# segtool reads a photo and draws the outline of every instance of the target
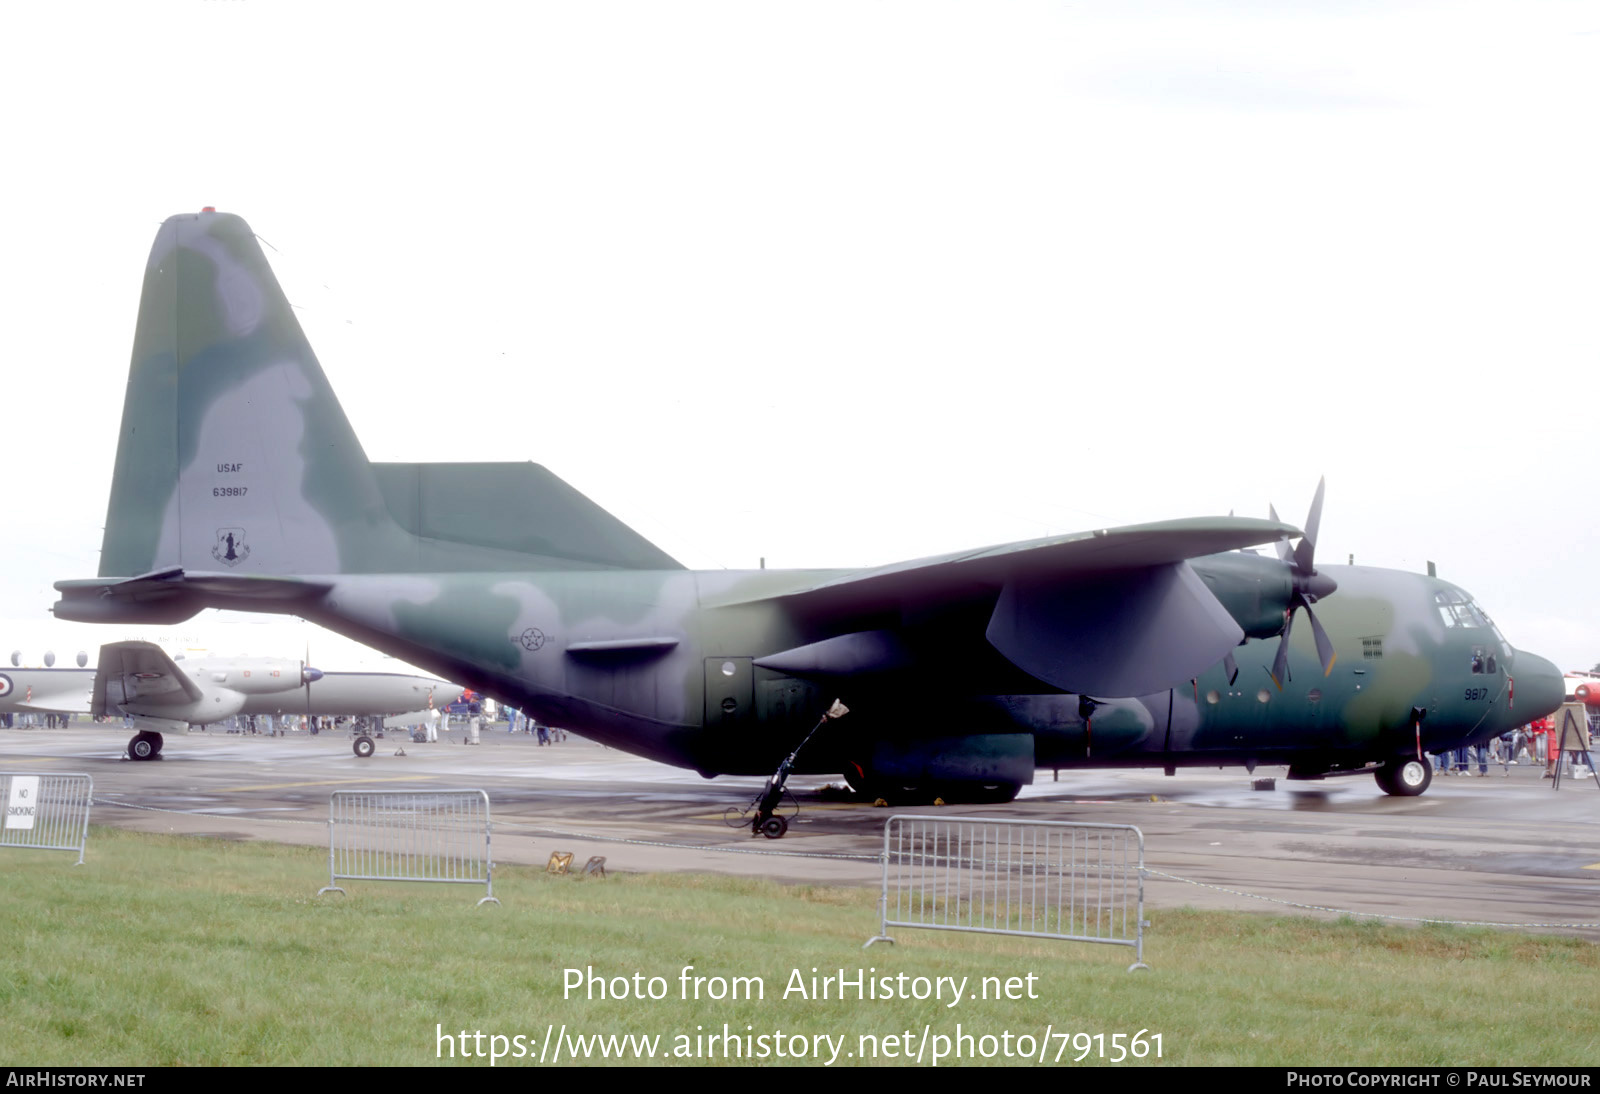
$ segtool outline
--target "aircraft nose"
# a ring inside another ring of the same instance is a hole
[[[1525,723],[1545,716],[1559,708],[1565,698],[1564,676],[1551,661],[1518,649],[1514,658],[1512,675],[1515,689],[1513,711],[1519,721]]]

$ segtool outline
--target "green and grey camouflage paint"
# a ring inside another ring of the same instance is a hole
[[[797,770],[843,774],[861,786],[1007,797],[1040,766],[1284,763],[1306,777],[1379,765],[1379,782],[1393,793],[1421,792],[1418,754],[1481,739],[1554,710],[1563,693],[1554,665],[1508,646],[1464,593],[1431,577],[1362,568],[1312,568],[1309,541],[1274,558],[1240,550],[1301,534],[1278,521],[1214,517],[1087,532],[930,558],[864,571],[690,572],[544,469],[532,464],[370,464],[249,227],[238,217],[209,211],[170,218],[160,230],[146,270],[99,579],[59,582],[58,616],[85,621],[178,621],[207,606],[298,614],[605,743],[706,773],[770,773],[836,697],[852,708],[805,749]],[[1305,626],[1291,634],[1281,689],[1272,671],[1290,609],[1317,602],[1333,656],[1321,656]]]

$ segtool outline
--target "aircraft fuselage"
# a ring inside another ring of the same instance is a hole
[[[171,624],[209,606],[299,615],[600,741],[708,774],[771,773],[837,698],[851,709],[808,743],[796,768],[898,789],[944,785],[1006,796],[1043,765],[1285,763],[1307,776],[1378,763],[1390,793],[1421,793],[1430,773],[1420,754],[1478,739],[1556,708],[1562,679],[1549,662],[1512,650],[1460,589],[1419,575],[1315,566],[1323,488],[1319,485],[1303,528],[1245,517],[1195,517],[1049,536],[851,571],[692,572],[569,485],[536,465],[369,462],[249,224],[210,208],[164,221],[147,259],[98,578],[59,581],[58,617],[83,622]]]
[[[1484,740],[1542,714],[1560,701],[1560,675],[1543,659],[1513,650],[1463,592],[1446,582],[1414,574],[1360,567],[1327,567],[1340,591],[1317,606],[1337,655],[1326,675],[1304,627],[1290,640],[1290,675],[1280,690],[1269,674],[1284,613],[1278,566],[1250,554],[1194,559],[1193,566],[1251,635],[1235,652],[1239,672],[1231,682],[1223,664],[1156,694],[1091,699],[1051,690],[1012,666],[984,640],[982,622],[993,608],[995,590],[975,589],[971,600],[924,618],[880,611],[849,622],[848,633],[889,636],[850,661],[794,675],[761,666],[762,658],[838,636],[838,618],[824,631],[782,606],[782,589],[811,587],[829,575],[815,571],[589,572],[412,575],[405,598],[396,600],[393,579],[338,575],[312,615],[317,621],[595,739],[706,774],[768,774],[837,697],[852,711],[802,752],[796,770],[823,773],[868,769],[905,775],[933,770],[953,779],[1008,781],[1037,767],[1286,764],[1306,774],[1340,770]],[[1250,590],[1252,570],[1268,588],[1263,597]],[[1510,684],[1521,674],[1520,704]]]

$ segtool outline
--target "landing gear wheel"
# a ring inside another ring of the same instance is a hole
[[[148,761],[153,759],[160,753],[163,740],[160,734],[147,731],[142,731],[134,736],[130,741],[128,747],[128,755],[131,760],[138,761]]]
[[[353,750],[356,758],[369,758],[374,754],[376,746],[374,740],[370,737],[364,735],[356,738],[353,744]]]
[[[769,839],[775,840],[784,837],[788,827],[788,822],[785,817],[775,815],[767,819],[761,826],[760,830],[762,835]]]
[[[1416,796],[1421,794],[1430,786],[1433,773],[1432,766],[1427,761],[1414,758],[1402,758],[1386,763],[1375,772],[1375,779],[1382,790],[1392,796]]]
[[[964,800],[987,804],[1002,804],[1014,801],[1021,789],[1020,784],[1006,782],[990,784],[984,784],[964,793],[957,789],[943,796],[950,801],[960,801]]]

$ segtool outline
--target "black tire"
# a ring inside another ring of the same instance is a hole
[[[1430,762],[1412,757],[1403,757],[1386,763],[1375,772],[1375,778],[1380,788],[1388,795],[1409,797],[1420,795],[1428,789],[1433,775],[1433,770]]]
[[[356,738],[353,744],[353,750],[356,758],[369,758],[374,754],[376,747],[374,740],[370,737],[364,735]]]
[[[761,835],[773,840],[782,838],[788,829],[788,822],[785,817],[775,815],[767,819],[761,826]]]
[[[130,760],[139,761],[150,761],[159,753],[159,736],[146,732],[140,732],[130,739],[127,750]]]
[[[903,784],[898,786],[888,785],[880,787],[878,797],[882,797],[893,806],[918,806],[931,804],[939,795],[937,787],[927,787],[916,784]]]
[[[1002,804],[1014,801],[1021,789],[1020,784],[1006,782],[966,787],[952,788],[952,792],[943,795],[947,801],[956,802],[966,801],[984,804]]]

